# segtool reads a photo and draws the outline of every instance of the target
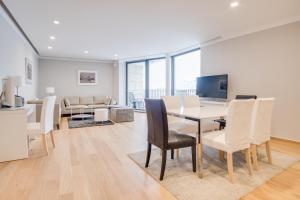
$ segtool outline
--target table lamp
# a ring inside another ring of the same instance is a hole
[[[12,80],[15,87],[16,87],[17,91],[17,96],[20,96],[18,94],[19,86],[20,88],[23,84],[22,76],[14,76],[10,78],[12,79]]]

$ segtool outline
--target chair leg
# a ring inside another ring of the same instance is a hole
[[[46,150],[46,154],[48,155],[48,146],[47,141],[46,134],[43,133],[42,136],[42,138],[45,150]]]
[[[196,145],[194,145],[191,147],[192,155],[192,160],[193,168],[193,172],[196,172]]]
[[[174,159],[174,149],[171,149],[171,159]]]
[[[219,151],[219,157],[220,161],[223,161],[221,162],[225,161],[224,154],[225,154],[224,151],[220,150]]]
[[[149,143],[148,142],[148,147],[146,161],[145,167],[147,168],[149,165],[150,158],[151,154],[151,149],[152,145]]]
[[[176,156],[178,160],[179,158],[179,149],[176,149]]]
[[[245,152],[246,161],[249,172],[249,173],[252,177],[252,168],[251,157],[250,148],[247,148]]]
[[[163,150],[162,153],[162,160],[161,167],[160,180],[163,180],[165,170],[166,162],[167,154],[167,150]]]
[[[233,160],[232,153],[227,153],[227,164],[229,179],[231,183],[234,183],[234,179],[233,168]]]
[[[254,168],[255,170],[259,170],[259,168],[257,156],[257,145],[253,144],[251,144],[251,149],[253,162]]]
[[[266,150],[269,163],[272,164],[272,157],[270,147],[270,141],[267,141],[266,144]]]
[[[55,147],[54,134],[52,130],[50,133],[50,134],[53,147],[54,149]]]

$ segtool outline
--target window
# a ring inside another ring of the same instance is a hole
[[[146,67],[145,62],[134,62],[130,63],[127,63],[127,68],[126,66],[127,74],[127,104],[132,107],[136,109],[143,109],[144,107],[144,102],[146,87],[145,77],[146,71]]]
[[[158,99],[162,96],[166,94],[166,62],[165,58],[159,58],[155,59],[151,59],[139,61],[128,62],[126,63],[127,91],[126,90],[127,96],[127,105],[135,109],[144,109],[144,98],[149,98]]]
[[[160,99],[161,97],[166,95],[166,60],[164,59],[157,59],[153,60],[149,60],[149,96],[147,97],[154,99]]]
[[[176,55],[172,57],[172,95],[195,95],[196,93],[196,78],[200,76],[201,59],[200,54],[201,54],[200,49],[196,49],[182,54]]]

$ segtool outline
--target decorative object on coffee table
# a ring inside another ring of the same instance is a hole
[[[68,125],[70,129],[77,128],[90,127],[97,126],[114,125],[114,122],[110,121],[110,120],[98,122],[97,120],[96,122],[92,116],[91,118],[82,120],[75,120],[71,118],[68,118]]]
[[[112,107],[110,111],[110,116],[111,120],[118,123],[123,122],[129,122],[134,121],[134,110],[133,108],[125,107]]]

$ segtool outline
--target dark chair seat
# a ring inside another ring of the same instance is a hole
[[[168,149],[174,149],[188,147],[195,145],[196,145],[196,139],[194,137],[187,135],[178,133],[178,132],[171,130],[169,132],[168,145]]]

